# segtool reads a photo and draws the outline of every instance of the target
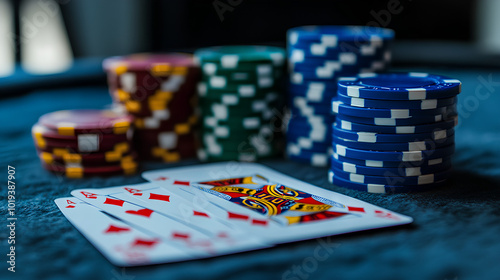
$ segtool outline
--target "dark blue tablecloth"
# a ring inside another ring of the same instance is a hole
[[[52,201],[58,197],[69,196],[71,190],[86,187],[96,188],[144,182],[140,175],[125,177],[120,176],[74,180],[58,177],[43,170],[39,163],[31,139],[30,128],[41,114],[60,109],[99,108],[111,102],[105,87],[85,87],[38,91],[16,97],[0,100],[0,148],[4,186],[0,195],[1,217],[6,217],[6,189],[7,165],[15,166],[17,187],[16,274],[7,271],[6,218],[0,226],[0,256],[1,264],[0,279],[197,279],[385,279],[500,279],[500,72],[480,70],[423,69],[438,74],[445,74],[463,81],[463,91],[459,98],[460,123],[456,133],[457,150],[454,160],[455,171],[445,187],[425,193],[390,195],[371,194],[348,190],[328,184],[325,168],[315,168],[281,159],[263,161],[265,165],[310,183],[360,199],[415,218],[413,225],[344,235],[288,244],[269,249],[203,260],[136,268],[121,269],[110,264],[62,215]],[[197,162],[193,160],[174,165],[147,163],[142,165],[143,171]],[[318,246],[328,246],[328,258],[319,260],[314,253]]]

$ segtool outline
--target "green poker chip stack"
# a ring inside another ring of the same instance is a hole
[[[201,161],[224,161],[228,160],[253,161],[277,155],[280,151],[280,113],[284,103],[283,96],[283,81],[285,70],[285,60],[286,54],[283,48],[264,46],[220,46],[200,49],[195,52],[195,57],[202,71],[202,79],[198,86],[199,104],[201,116],[201,144],[197,154]]]

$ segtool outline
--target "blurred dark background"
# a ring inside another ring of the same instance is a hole
[[[38,76],[59,73],[78,68],[76,75],[82,75],[82,63],[94,59],[101,61],[104,57],[142,52],[192,51],[197,48],[214,45],[237,44],[268,44],[285,46],[286,32],[288,28],[304,25],[367,25],[391,28],[396,31],[396,39],[393,46],[393,66],[470,67],[498,67],[500,63],[500,9],[500,1],[496,0],[349,0],[164,0],[139,1],[131,0],[0,0],[0,36],[5,39],[0,41],[0,88],[3,92],[22,91],[26,77],[30,77],[30,86],[54,82],[49,80],[36,80]],[[66,75],[64,80],[74,84],[75,79],[68,79]],[[87,74],[96,70],[89,68]]]

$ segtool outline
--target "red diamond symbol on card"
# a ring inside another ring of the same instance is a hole
[[[161,176],[155,179],[157,181],[164,181],[168,179],[168,177],[165,177]]]
[[[184,185],[188,186],[190,185],[189,181],[174,181],[174,184],[180,185]]]
[[[64,208],[75,208],[75,206],[73,205],[69,205]]]
[[[149,209],[144,208],[146,209],[141,209],[136,211],[134,210],[129,210],[125,211],[126,213],[136,215],[147,217],[149,218],[154,211]]]
[[[363,213],[365,212],[364,208],[360,207],[354,207],[348,206],[348,211],[355,212],[363,212]]]
[[[130,231],[130,229],[128,228],[120,227],[112,225],[111,224],[105,232],[106,233],[117,233],[125,231]]]
[[[124,203],[124,201],[122,200],[107,198],[106,199],[104,203],[105,204],[114,205],[122,207]]]
[[[189,234],[174,232],[172,235],[173,238],[176,239],[189,239],[190,235],[189,237]]]
[[[170,196],[168,195],[164,195],[152,193],[150,193],[149,199],[155,200],[159,200],[169,202]]]
[[[132,244],[133,247],[136,246],[152,247],[153,246],[159,242],[157,239],[149,240],[137,238],[137,240],[136,238]]]
[[[196,216],[200,216],[209,218],[209,215],[203,212],[201,212],[193,210],[193,215]]]
[[[249,218],[249,216],[235,213],[229,212],[228,213],[228,218],[231,219],[235,219],[248,220]]]
[[[262,220],[252,219],[252,224],[255,225],[260,225],[265,226],[269,223],[265,220]]]

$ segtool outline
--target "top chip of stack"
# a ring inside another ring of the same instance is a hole
[[[32,134],[38,154],[44,167],[51,171],[62,173],[71,178],[78,178],[88,175],[105,175],[113,173],[131,174],[136,172],[137,166],[135,159],[135,154],[131,152],[131,132],[130,128],[132,120],[130,116],[121,114],[110,110],[68,110],[49,113],[40,117],[39,122],[32,127]]]
[[[195,65],[192,54],[170,53],[168,54],[139,54],[122,57],[113,57],[105,60],[103,66],[108,74],[108,81],[111,94],[116,102],[123,105],[128,113],[134,117],[134,146],[142,159],[155,159],[167,162],[177,161],[183,158],[194,156],[196,151],[196,139],[195,130],[197,123],[197,115],[196,84],[199,79],[199,68]]]
[[[200,66],[202,73],[202,80],[199,84],[198,91],[201,113],[201,147],[198,154],[200,159],[209,161],[228,160],[254,161],[260,158],[276,155],[278,151],[274,128],[271,122],[276,109],[282,107],[282,83],[285,61],[285,49],[267,46],[220,46],[200,49],[195,52],[195,56]]]
[[[423,73],[388,73],[382,74],[366,73],[354,77],[340,78],[338,84],[338,98],[332,101],[332,110],[337,116],[333,129],[333,155],[331,160],[330,181],[337,185],[348,188],[375,193],[390,193],[428,190],[444,184],[451,171],[451,158],[454,152],[454,128],[457,119],[456,102],[461,89],[461,82],[455,79]]]
[[[288,102],[291,112],[291,119],[288,124],[287,137],[287,153],[290,159],[309,163],[316,166],[328,166],[328,155],[331,144],[332,122],[336,119],[331,113],[330,100],[336,96],[337,90],[336,78],[359,74],[357,73],[384,71],[389,65],[391,56],[390,49],[390,43],[394,36],[394,32],[389,29],[361,26],[305,26],[289,29],[287,35],[287,41],[288,63],[290,75],[290,83],[288,89]]]

